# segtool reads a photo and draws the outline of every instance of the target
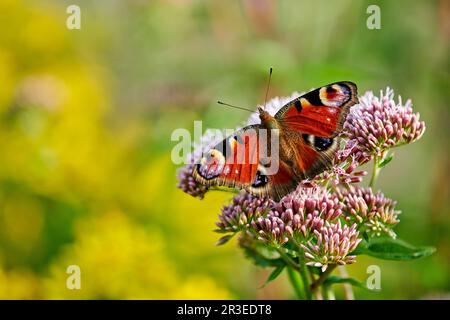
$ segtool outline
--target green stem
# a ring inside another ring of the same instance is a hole
[[[376,182],[378,178],[378,176],[380,172],[378,156],[375,156],[373,162],[373,167],[371,179],[369,185],[370,188],[372,188],[374,187]]]
[[[323,272],[320,276],[315,282],[311,284],[310,288],[312,292],[315,292],[322,284],[328,277],[336,267],[338,265],[330,265],[325,272]]]
[[[305,259],[304,250],[297,239],[293,238],[294,243],[297,245],[298,249],[299,272],[305,287],[305,290],[306,296],[308,300],[312,300],[312,293],[310,290],[310,283],[308,277],[310,275],[309,272],[308,268],[307,268]]]
[[[312,293],[310,289],[310,285],[308,277],[308,272],[307,267],[303,258],[304,258],[304,250],[299,245],[299,260],[300,272],[299,272],[305,287],[306,298],[309,300],[312,300]]]
[[[290,282],[298,298],[302,300],[306,299],[306,295],[304,293],[304,284],[302,283],[298,273],[292,268],[288,266],[287,269]]]
[[[323,300],[323,297],[321,292],[319,291],[315,291],[317,292],[311,292],[312,295],[315,300]],[[310,283],[314,283],[315,282],[315,278],[313,273],[310,268],[307,267],[308,275],[309,275],[309,279]]]
[[[283,248],[276,248],[281,257],[286,263],[287,265],[298,272],[300,272],[300,268],[298,264],[287,254],[284,252]]]
[[[373,163],[373,167],[371,179],[369,185],[370,188],[374,188],[379,176],[379,174],[381,170],[380,165],[385,159],[389,152],[383,151],[380,156],[376,155],[374,157]]]
[[[300,257],[303,256],[303,252],[301,248],[299,254],[299,264],[296,263],[289,255],[284,252],[283,248],[277,248],[277,250],[282,258],[288,265],[288,266],[296,271],[300,274],[301,280],[302,281],[305,293],[305,296],[307,300],[311,300],[312,298],[312,294],[310,290],[309,289],[310,287],[307,275],[308,269],[307,271],[306,266]]]

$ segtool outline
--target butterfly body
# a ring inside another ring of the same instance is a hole
[[[343,123],[350,107],[358,102],[356,85],[351,82],[337,82],[312,91],[291,101],[284,106],[273,116],[262,108],[258,108],[261,124],[248,126],[236,132],[218,144],[207,153],[193,169],[193,176],[199,182],[208,186],[225,186],[242,189],[259,196],[267,196],[277,201],[285,195],[295,189],[299,182],[307,178],[311,178],[330,167],[334,154],[339,146],[338,135],[341,131]]]

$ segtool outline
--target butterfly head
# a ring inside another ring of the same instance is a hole
[[[266,111],[261,107],[258,107],[259,117],[261,121],[262,124],[267,128],[272,129],[276,129],[278,128],[276,119],[272,116]]]

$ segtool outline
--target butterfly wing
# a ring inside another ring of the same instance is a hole
[[[260,125],[252,125],[239,130],[219,143],[205,154],[200,161],[194,166],[193,173],[194,178],[200,183],[207,186],[225,186],[234,188],[245,189],[250,193],[259,196],[268,196],[273,199],[278,200],[283,196],[294,189],[296,185],[296,181],[292,168],[287,165],[277,157],[271,158],[271,161],[276,161],[278,170],[273,174],[269,174],[267,159],[266,155],[270,154],[270,139],[260,138],[261,134],[261,130],[267,130]]]
[[[258,155],[259,147],[257,142],[258,138],[258,131],[262,127],[259,125],[252,125],[237,131],[232,135],[223,140],[207,152],[194,167],[193,174],[197,181],[207,186],[226,186],[240,188],[252,183],[252,181],[256,176],[258,164]]]
[[[335,154],[339,147],[340,143],[340,138],[336,136],[328,138],[320,137],[308,134],[299,134],[288,132],[289,137],[287,138],[292,147],[287,151],[289,155],[288,158],[293,160],[292,166],[294,169],[294,173],[298,180],[302,180],[308,178],[312,178],[331,167]]]
[[[313,177],[330,167],[335,153],[339,146],[339,138],[336,136],[341,132],[343,124],[351,106],[358,103],[356,84],[346,81],[334,83],[311,91],[300,97],[291,101],[280,109],[275,116],[282,131],[282,135],[287,142],[286,152],[289,159],[294,159],[295,163],[293,164],[296,175],[301,179]]]
[[[342,129],[343,124],[351,106],[358,103],[356,84],[346,81],[334,83],[311,91],[298,98],[293,100],[284,106],[276,113],[275,117],[284,128],[295,131],[320,137],[327,138],[336,136]]]
[[[284,196],[295,189],[299,182],[295,173],[292,167],[286,162],[279,158],[279,165],[278,169],[276,173],[270,175],[265,173],[263,168],[258,169],[257,175],[255,182],[245,188],[248,192],[254,195],[259,196],[267,196],[276,201],[278,201]]]
[[[337,134],[341,131],[343,123],[350,107],[357,102],[357,92],[356,85],[350,82],[337,82],[310,92],[286,104],[275,116],[279,129],[280,156],[271,161],[277,161],[277,172],[269,174],[266,169],[267,164],[263,156],[270,147],[270,140],[259,139],[261,131],[270,125],[254,125],[243,128],[221,142],[213,148],[194,166],[193,175],[197,181],[207,186],[225,186],[243,189],[257,196],[268,196],[277,201],[296,188],[298,182],[305,178],[312,177],[325,169],[331,164],[334,152],[337,148]]]

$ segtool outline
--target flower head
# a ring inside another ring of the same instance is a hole
[[[366,155],[380,155],[386,150],[392,147],[413,142],[419,139],[423,134],[425,130],[425,123],[419,120],[420,117],[418,113],[413,113],[411,100],[408,100],[404,105],[400,96],[397,103],[394,99],[394,91],[388,87],[384,94],[382,90],[379,98],[374,96],[372,92],[366,92],[360,99],[360,103],[352,108],[344,124],[344,133],[350,141],[357,143],[357,150]]]
[[[231,204],[223,207],[219,216],[219,222],[216,223],[219,232],[235,232],[249,226],[249,224],[252,220],[262,216],[269,211],[273,201],[267,198],[260,198],[244,192],[242,192],[234,197]]]
[[[208,191],[208,187],[201,184],[196,181],[192,175],[193,163],[185,166],[178,169],[177,175],[178,179],[178,183],[177,187],[186,193],[192,195],[193,197],[197,197],[202,200],[204,196],[207,191]]]
[[[349,221],[354,221],[364,228],[359,228],[365,231],[371,236],[381,236],[382,234],[386,234],[391,237],[396,238],[396,233],[392,230],[399,221],[398,216],[401,212],[395,209],[396,202],[391,199],[385,197],[382,192],[373,193],[372,189],[352,186],[348,189],[339,190],[339,195],[345,205],[344,211],[347,215],[346,219]]]
[[[292,224],[292,220],[288,219],[284,216],[280,217],[277,212],[271,211],[264,217],[259,217],[252,221],[252,226],[253,230],[257,235],[257,239],[264,242],[273,243],[277,243],[281,245],[288,242],[289,238],[293,236]]]
[[[313,239],[302,245],[305,253],[305,258],[309,261],[305,264],[312,266],[321,267],[322,271],[326,270],[330,264],[335,264],[342,265],[354,263],[356,256],[349,254],[357,247],[361,240],[358,238],[359,234],[356,223],[349,227],[346,225],[342,226],[340,220],[334,224],[327,222],[321,230],[315,230]]]
[[[300,184],[297,189],[283,198],[280,202],[275,205],[274,209],[281,216],[292,221],[292,227],[294,232],[299,232],[305,237],[311,232],[321,229],[325,221],[335,221],[342,213],[342,206],[337,197],[330,193],[325,188],[319,187],[305,187],[305,185]]]
[[[269,210],[266,215],[262,215],[253,219],[250,230],[255,234],[258,239],[265,242],[283,244],[287,242],[293,236],[303,239],[310,235],[316,230],[321,230],[327,221],[331,222],[336,220],[341,216],[343,204],[340,203],[337,197],[329,193],[323,188],[300,185],[295,191],[285,197],[278,203],[272,202]]]

